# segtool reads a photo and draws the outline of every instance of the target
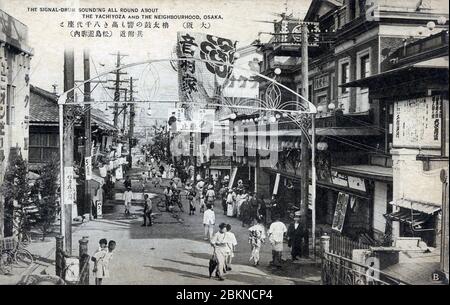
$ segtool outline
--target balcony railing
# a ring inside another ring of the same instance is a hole
[[[328,252],[324,252],[322,258],[322,284],[325,285],[408,285],[408,283],[394,277],[374,268],[356,262],[341,256],[333,254]]]

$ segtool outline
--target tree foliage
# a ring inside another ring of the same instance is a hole
[[[11,160],[10,160],[5,174],[4,181],[1,187],[1,191],[5,199],[4,207],[5,225],[5,236],[11,236],[14,232],[14,223],[16,223],[19,231],[24,230],[30,230],[30,223],[27,217],[27,208],[31,205],[30,200],[30,191],[29,180],[27,174],[28,173],[27,164],[20,153],[15,154],[11,154]]]
[[[52,157],[50,161],[42,166],[41,170],[41,174],[39,178],[36,182],[33,188],[33,201],[37,208],[36,219],[36,224],[42,234],[42,239],[44,239],[49,232],[54,222],[55,222],[58,208],[58,198],[59,194],[58,190],[59,186],[58,182],[59,174],[59,161],[57,157]]]

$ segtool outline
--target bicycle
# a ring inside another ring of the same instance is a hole
[[[24,244],[18,240],[16,240],[14,246],[10,249],[4,249],[1,254],[5,253],[9,255],[10,257],[10,263],[17,265],[19,267],[25,268],[32,264],[34,261],[34,256],[26,249]]]

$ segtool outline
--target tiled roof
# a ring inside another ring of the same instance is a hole
[[[30,111],[29,109],[30,116],[30,123],[58,123],[58,108],[57,104],[58,96],[40,88],[30,85]]]
[[[30,103],[30,124],[33,125],[33,123],[38,124],[58,124],[59,120],[58,106],[57,104],[58,96],[52,93],[37,87],[31,86],[30,90],[31,94]],[[101,128],[105,130],[117,130],[106,118],[105,114],[99,109],[93,108],[91,111],[91,115],[92,123],[97,124]]]

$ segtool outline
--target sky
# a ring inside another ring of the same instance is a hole
[[[206,15],[221,15],[221,19],[194,21],[194,32],[207,32],[214,35],[238,41],[237,48],[248,45],[258,38],[258,32],[273,32],[273,25],[269,22],[279,18],[278,14],[286,11],[300,17],[304,16],[310,4],[310,0],[199,0],[131,0],[127,1],[119,0],[0,0],[0,9],[17,19],[28,26],[29,45],[35,50],[31,65],[31,83],[46,90],[53,91],[52,85],[56,83],[59,93],[63,88],[63,55],[65,47],[75,48],[75,79],[80,81],[83,77],[82,57],[84,48],[89,48],[91,59],[91,75],[112,69],[115,63],[116,57],[109,54],[119,52],[130,55],[122,59],[125,64],[145,60],[171,58],[178,31],[185,31],[182,21],[169,21],[169,29],[145,29],[143,38],[120,38],[118,32],[111,38],[72,38],[67,27],[67,21],[89,21],[80,14],[57,12],[41,12],[40,9],[83,8],[115,8],[119,13],[121,8],[128,9],[157,9],[156,14],[173,14]],[[173,100],[178,98],[176,74],[167,62],[150,66],[140,66],[128,71],[129,75],[139,79],[136,84],[138,93],[137,98],[143,100]],[[104,90],[100,84],[94,95],[99,99],[111,99],[112,91]],[[161,104],[152,114],[156,116],[165,115],[167,105]],[[210,23],[210,29],[201,29],[202,21]],[[95,19],[91,22],[100,21],[111,23],[111,19]],[[129,20],[117,19],[120,23]],[[260,36],[264,40],[270,37]],[[133,21],[150,21],[141,19]],[[64,27],[59,26],[64,21]],[[30,11],[35,8],[37,12]]]

